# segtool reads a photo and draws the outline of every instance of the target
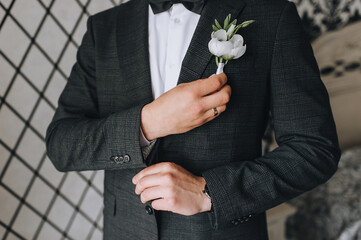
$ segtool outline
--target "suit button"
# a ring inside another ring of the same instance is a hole
[[[147,214],[152,215],[153,214],[153,210],[151,206],[147,205],[145,207]]]
[[[124,157],[124,162],[126,163],[130,161],[130,156],[127,154],[125,154]]]
[[[114,162],[118,164],[119,164],[119,156],[115,156],[114,158]]]
[[[123,156],[119,156],[118,160],[119,162],[120,163],[124,163],[124,159]]]
[[[115,156],[111,156],[110,159],[113,163],[115,160]]]
[[[240,222],[240,220],[238,219],[234,219],[236,220],[232,220],[231,223],[234,225],[238,225]]]

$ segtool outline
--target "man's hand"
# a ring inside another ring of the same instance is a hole
[[[133,177],[132,181],[136,186],[135,190],[136,194],[140,194],[140,198],[143,203],[153,200],[152,203],[152,207],[157,210],[169,211],[187,216],[196,214],[202,212],[209,211],[211,208],[211,201],[202,191],[206,183],[203,177],[194,175],[182,167],[172,162],[162,162],[149,166],[141,171]]]
[[[182,83],[170,90],[166,92],[152,102],[144,106],[141,113],[141,127],[146,138],[150,141],[159,137],[187,132],[212,120],[226,110],[226,104],[230,101],[231,89],[227,83],[227,76],[223,73],[204,79],[201,79],[187,83]],[[213,108],[217,108],[219,114],[214,116]]]

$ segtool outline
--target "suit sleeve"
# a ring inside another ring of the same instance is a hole
[[[213,229],[223,228],[251,221],[254,216],[314,188],[328,180],[337,170],[340,153],[334,121],[330,106],[328,94],[320,78],[318,65],[314,57],[312,47],[307,39],[294,3],[288,2],[282,11],[277,28],[271,64],[270,81],[270,108],[274,121],[276,140],[279,146],[277,149],[251,161],[242,161],[228,163],[224,165],[204,171],[202,175],[206,180],[212,199],[214,213],[208,213]]]
[[[89,17],[87,24],[87,29],[77,53],[77,61],[73,67],[67,83],[58,101],[58,107],[46,133],[46,144],[47,154],[57,170],[62,171],[102,170],[107,169],[142,168],[147,167],[144,161],[140,144],[140,115],[142,108],[145,104],[136,105],[122,111],[113,113],[105,117],[99,117],[99,108],[97,104],[95,51],[95,44],[92,29],[92,17]]]

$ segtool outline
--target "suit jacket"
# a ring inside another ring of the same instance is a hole
[[[87,30],[77,54],[77,61],[73,68],[67,84],[60,97],[58,107],[46,135],[47,153],[58,171],[105,170],[104,189],[104,239],[247,239],[252,240],[267,239],[266,210],[301,194],[328,180],[336,170],[340,154],[335,126],[329,102],[328,94],[320,78],[319,71],[311,46],[306,38],[295,5],[285,0],[207,0],[183,63],[177,84],[184,83],[207,77],[216,72],[216,64],[207,47],[215,18],[221,21],[230,13],[240,22],[252,19],[257,21],[240,31],[247,45],[247,51],[241,58],[230,61],[225,68],[232,95],[226,111],[212,121],[188,132],[159,138],[147,159],[143,158],[139,141],[140,113],[143,106],[153,101],[150,76],[147,28],[148,14],[148,2],[144,0],[134,0],[90,17],[87,23]],[[163,211],[156,211],[148,204],[142,204],[131,180],[134,175],[147,166],[162,161],[177,163],[193,173],[205,178],[211,195],[214,212],[204,212],[189,216]],[[267,123],[269,110],[274,120],[276,141],[280,147],[262,157],[261,140]]]

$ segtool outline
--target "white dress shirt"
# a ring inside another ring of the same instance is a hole
[[[152,9],[149,4],[148,34],[149,44],[149,55],[152,91],[154,99],[158,98],[160,95],[176,86],[179,76],[183,59],[186,53],[199,20],[200,15],[190,11],[181,3],[175,3],[169,10],[156,14],[153,13]],[[144,148],[154,143],[156,139],[150,142],[145,137],[141,128],[140,130],[140,143],[142,150],[146,150],[146,157],[149,153],[151,148],[145,149]]]

